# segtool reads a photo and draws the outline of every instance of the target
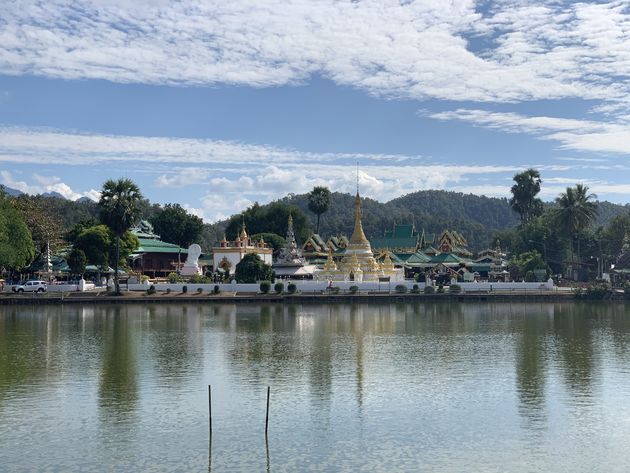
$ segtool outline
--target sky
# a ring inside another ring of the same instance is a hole
[[[630,1],[494,0],[219,0],[2,0],[0,19],[0,184],[29,193],[57,192],[71,199],[96,198],[105,179],[126,177],[135,181],[149,200],[160,203],[178,203],[211,223],[241,211],[256,201],[265,203],[290,193],[306,193],[318,184],[342,192],[355,192],[357,162],[361,195],[383,202],[421,189],[442,189],[491,196],[508,196],[514,174],[532,166],[541,171],[543,182],[541,197],[549,201],[574,183],[584,183],[602,200],[630,203]]]

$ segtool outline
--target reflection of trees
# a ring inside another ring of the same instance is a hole
[[[50,377],[55,378],[59,375],[58,371],[59,367],[56,359],[57,353],[51,351],[58,342],[59,336],[59,307],[36,307],[34,315],[23,307],[13,306],[2,308],[3,313],[0,319],[0,407],[4,398],[17,388],[29,385],[38,384]]]
[[[592,324],[601,313],[601,306],[589,303],[572,303],[568,304],[557,304],[554,320],[554,328],[557,339],[557,345],[562,369],[567,386],[575,395],[590,397],[592,393],[592,386],[595,360],[592,333]]]
[[[545,320],[537,314],[525,312],[519,324],[522,331],[521,337],[515,347],[516,365],[516,379],[522,413],[532,420],[542,420],[544,404],[546,365],[545,355],[543,351],[543,342],[546,329]]]
[[[113,307],[107,309],[107,322],[103,328],[103,337],[104,351],[102,355],[102,366],[100,375],[99,396],[99,406],[119,420],[124,420],[128,414],[134,410],[139,397],[138,392],[138,387],[135,345],[131,329],[131,325],[127,319],[127,308]]]
[[[155,307],[151,305],[148,309],[151,321],[151,345],[154,352],[157,368],[162,378],[167,382],[174,384],[192,370],[192,365],[199,366],[201,362],[201,348],[200,343],[196,343],[196,339],[200,336],[200,323],[202,311],[202,305],[191,306],[179,305],[170,305],[160,306],[158,311],[154,313]]]

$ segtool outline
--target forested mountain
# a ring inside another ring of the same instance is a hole
[[[493,237],[497,231],[517,226],[520,218],[510,207],[507,198],[495,198],[438,190],[427,190],[408,194],[385,203],[381,203],[369,198],[362,199],[363,225],[368,238],[382,235],[397,223],[414,223],[418,229],[430,233],[438,233],[447,228],[461,232],[467,238],[471,250],[477,251],[489,246]],[[320,234],[325,237],[340,234],[350,235],[353,229],[354,217],[354,196],[335,192],[331,196],[330,209],[322,215],[320,225]],[[630,204],[620,205],[604,201],[599,203],[599,213],[595,226],[604,225],[616,216],[630,214]],[[315,228],[316,216],[308,210],[308,201],[307,194],[295,195],[291,194],[279,201],[287,204],[299,206],[310,219],[312,228]],[[208,233],[221,236],[221,229],[225,227],[225,222],[219,222],[209,226]],[[544,204],[550,207],[554,205],[552,202]]]
[[[418,229],[430,233],[438,233],[447,228],[461,232],[467,238],[471,250],[478,250],[488,247],[496,232],[519,225],[519,216],[512,211],[506,198],[495,198],[437,190],[412,192],[383,204],[369,198],[362,199],[363,225],[368,238],[382,236],[385,230],[391,229],[396,223],[414,223]],[[75,202],[60,197],[36,196],[22,196],[31,199],[33,206],[56,217],[65,231],[79,222],[98,217],[96,203],[88,199],[81,199]],[[345,234],[349,236],[352,232],[354,220],[354,195],[333,192],[331,196],[330,209],[321,216],[320,234],[326,238],[331,235]],[[598,214],[595,226],[604,226],[615,216],[629,216],[630,204],[620,205],[604,201],[598,203]],[[199,242],[206,252],[222,238],[227,225],[227,220],[213,224],[205,224]],[[316,217],[308,208],[307,194],[290,194],[276,202],[298,206],[308,216],[312,229],[316,228]],[[142,218],[148,220],[160,210],[160,206],[145,199],[141,205]],[[545,207],[552,207],[554,203],[545,203]]]

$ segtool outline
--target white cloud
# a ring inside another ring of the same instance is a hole
[[[14,178],[12,172],[1,170],[0,177],[2,184],[10,188],[19,190],[24,193],[31,194],[57,193],[69,200],[76,200],[82,197],[87,197],[93,200],[98,200],[101,194],[93,189],[83,193],[76,192],[69,186],[65,183],[61,182],[60,178],[56,176],[45,176],[34,173],[32,177],[36,184],[29,184],[24,181],[19,181]]]
[[[478,126],[510,133],[532,134],[546,140],[558,141],[563,149],[607,153],[630,154],[630,124],[614,122],[602,122],[542,116],[531,117],[513,113],[496,112],[474,109],[458,109],[453,111],[449,111],[427,114],[432,118],[445,121],[450,120],[456,120],[466,122]],[[426,114],[425,110],[419,113]]]
[[[514,101],[572,97],[626,103],[630,86],[623,78],[630,74],[630,23],[628,3],[620,0],[595,3],[541,0],[492,2],[490,11],[481,13],[480,6],[489,3],[472,0],[363,1],[305,0],[184,0],[176,2],[69,0],[26,0],[3,4],[3,21],[0,25],[0,69],[6,74],[33,74],[74,79],[97,78],[120,82],[193,85],[223,83],[260,87],[299,83],[316,74],[380,95],[479,101]]]

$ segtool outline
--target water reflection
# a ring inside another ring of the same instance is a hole
[[[594,459],[628,459],[617,440],[630,436],[630,426],[610,420],[630,417],[622,397],[630,392],[630,308],[620,304],[516,304],[403,303],[399,304],[261,305],[188,305],[25,307],[0,307],[0,435],[7,446],[35,440],[34,448],[53,458],[58,470],[81,469],[80,457],[112,458],[112,470],[145,470],[149,464],[171,465],[175,469],[232,471],[276,470],[313,471],[345,467],[349,470],[413,470],[408,464],[422,464],[432,471],[490,470],[499,455],[510,472],[531,461],[531,470],[550,471],[558,469],[551,453],[591,444],[593,463],[577,461],[581,452],[565,456],[575,472],[597,464]],[[207,438],[207,382],[216,387],[216,438]],[[0,445],[0,452],[16,470],[38,470],[38,465]],[[77,449],[77,463],[64,463],[57,442],[74,443],[80,431],[83,441]],[[272,385],[270,437],[263,439],[265,386]],[[537,453],[522,459],[525,450]]]
[[[99,405],[103,414],[102,419],[117,422],[125,420],[136,407],[139,397],[138,387],[137,346],[133,331],[133,325],[127,319],[128,315],[126,306],[121,307],[115,306],[107,309],[105,313],[106,324],[103,328],[103,339],[104,351],[102,355],[102,361],[98,394],[99,398]]]

